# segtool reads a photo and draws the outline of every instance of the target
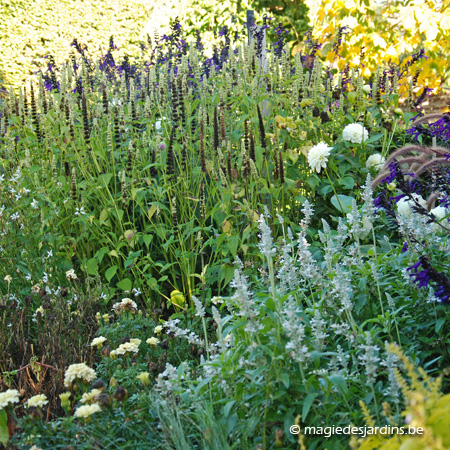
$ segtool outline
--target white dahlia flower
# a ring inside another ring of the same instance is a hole
[[[327,167],[328,155],[329,157],[332,147],[330,147],[325,143],[321,142],[310,149],[307,157],[310,168],[320,174],[321,169]]]
[[[368,131],[362,125],[357,123],[353,123],[346,126],[343,131],[343,139],[350,142],[359,144],[368,139]]]

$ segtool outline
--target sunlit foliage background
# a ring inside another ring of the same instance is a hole
[[[381,62],[401,63],[414,52],[424,47],[430,59],[423,59],[418,66],[420,72],[416,85],[438,88],[447,82],[450,72],[450,0],[444,0],[295,0],[280,1],[256,0],[225,1],[213,0],[111,0],[107,2],[98,0],[0,0],[0,46],[2,53],[0,60],[0,83],[5,87],[21,85],[40,68],[46,67],[45,55],[52,54],[57,62],[66,59],[74,49],[70,45],[74,38],[88,47],[90,55],[99,57],[106,51],[110,36],[114,35],[120,53],[136,56],[149,49],[148,37],[154,38],[156,29],[163,33],[171,18],[179,16],[187,32],[193,40],[198,29],[203,34],[207,49],[212,47],[215,32],[225,25],[237,31],[245,32],[246,9],[255,9],[257,21],[265,15],[275,18],[272,23],[282,23],[290,32],[290,42],[293,53],[297,51],[308,27],[312,27],[312,37],[321,42],[329,42],[320,49],[324,56],[335,42],[339,28],[344,26],[343,43],[335,65],[341,69],[347,62],[354,67],[362,67],[364,76],[369,76]]]

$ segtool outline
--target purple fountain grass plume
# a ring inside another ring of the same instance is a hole
[[[427,170],[433,168],[433,166],[437,166],[440,164],[450,165],[450,162],[447,156],[443,158],[436,158],[429,161],[425,163],[416,170],[415,175],[415,176],[419,176],[420,175]]]

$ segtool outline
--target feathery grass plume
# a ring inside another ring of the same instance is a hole
[[[204,143],[204,123],[202,119],[200,119],[200,156],[201,168],[203,173],[207,174],[206,161]]]
[[[35,98],[34,89],[32,82],[30,82],[31,102],[31,111],[32,119],[36,134],[38,142],[41,142],[42,138],[40,127],[39,118],[37,112],[37,107]]]
[[[200,188],[200,195],[199,193],[200,201],[200,216],[202,220],[205,220],[206,218],[206,209],[205,190],[205,185],[203,181],[201,181]]]
[[[285,183],[284,170],[283,160],[282,153],[283,152],[279,151],[279,168],[280,180],[281,184],[283,184]],[[287,150],[287,143],[285,141],[284,149],[286,153]]]
[[[262,148],[266,149],[267,148],[266,143],[266,136],[265,132],[264,125],[261,112],[258,103],[257,105],[257,109],[259,124],[260,134],[261,144]]]
[[[88,115],[87,108],[87,103],[85,94],[83,91],[82,96],[82,116],[83,122],[84,138],[85,142],[88,147],[90,146],[90,132]]]
[[[414,176],[417,177],[427,170],[432,169],[438,168],[440,164],[445,165],[450,165],[450,161],[446,158],[448,157],[444,157],[442,158],[438,158],[432,159],[429,161],[423,164],[415,170]]]
[[[176,197],[173,197],[171,203],[172,220],[173,230],[174,234],[176,234],[178,230],[177,210],[177,206]]]
[[[174,153],[173,148],[174,138],[176,127],[176,125],[173,125],[171,132],[168,146],[167,150],[166,171],[166,172],[168,176],[169,177],[173,176],[175,172],[174,169]]]
[[[217,107],[214,107],[213,127],[213,149],[217,151],[219,147],[219,129],[217,113]]]
[[[76,176],[76,171],[75,167],[72,168],[71,177],[71,197],[73,201],[76,201],[77,199],[77,195]]]

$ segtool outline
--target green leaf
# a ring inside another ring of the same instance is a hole
[[[132,287],[132,283],[130,279],[128,278],[126,278],[118,282],[116,286],[120,289],[124,291],[131,291]]]
[[[234,405],[235,404],[235,400],[230,400],[222,409],[222,413],[224,417],[227,417],[229,414],[231,409]]]
[[[348,392],[348,389],[346,381],[344,377],[336,375],[334,375],[329,377],[329,381],[333,384],[342,395],[346,396]]]
[[[237,250],[239,243],[239,237],[238,235],[234,235],[228,238],[228,246],[232,255],[233,255],[233,258],[235,258],[237,254]]]
[[[98,263],[97,259],[93,258],[92,258],[88,260],[87,265],[87,271],[88,275],[96,275],[98,272]]]
[[[302,410],[302,414],[301,416],[303,421],[305,421],[307,416],[314,401],[314,400],[318,394],[316,393],[311,393],[309,394],[308,394],[304,401]]]
[[[109,283],[113,277],[116,273],[118,268],[117,265],[115,265],[106,270],[105,275],[106,279],[107,279]]]
[[[338,183],[343,186],[344,186],[344,188],[348,190],[353,189],[355,183],[353,178],[351,176],[347,176],[340,179],[339,179]]]
[[[7,414],[5,410],[1,408],[0,413],[0,443],[2,443],[6,448],[6,445],[9,439],[9,432],[7,422]]]
[[[367,139],[369,140],[364,141],[365,144],[369,144],[377,141],[384,136],[382,135],[384,134],[377,134]]]
[[[435,330],[438,335],[447,319],[445,318],[441,318],[436,321],[436,322]]]
[[[281,381],[287,389],[289,388],[290,384],[289,374],[286,372],[282,372],[279,377]]]
[[[353,197],[348,196],[340,194],[337,195],[339,196],[333,195],[331,199],[331,202],[340,212],[344,213],[348,213],[352,211],[352,203],[354,199]],[[341,207],[342,204],[342,209]]]

